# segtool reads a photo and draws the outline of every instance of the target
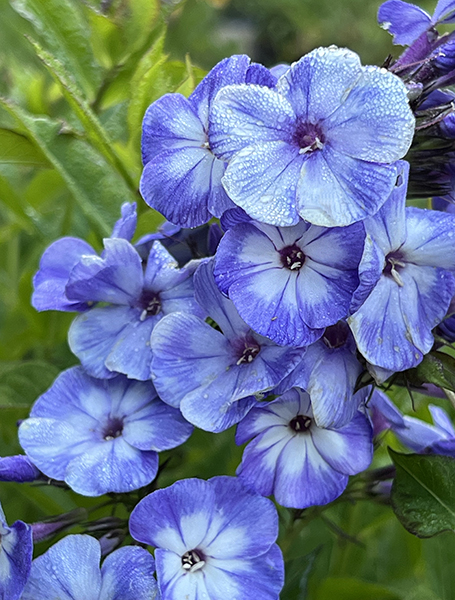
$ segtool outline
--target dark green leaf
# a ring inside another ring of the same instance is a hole
[[[99,68],[95,63],[90,41],[90,30],[87,22],[79,8],[77,3],[70,0],[12,0],[11,4],[19,14],[31,22],[50,51],[58,58],[68,71],[72,73],[77,84],[89,98],[93,98],[96,89],[100,82],[101,73]]]
[[[396,476],[393,484],[391,498],[394,511],[403,526],[410,532],[422,538],[431,537],[447,530],[455,531],[455,459],[447,456],[435,455],[401,454],[389,449],[389,453],[396,467]]]
[[[0,163],[8,164],[21,165],[36,167],[50,167],[49,162],[39,149],[26,137],[11,130],[5,129],[0,129]]]
[[[289,600],[306,600],[307,596],[308,579],[313,569],[314,564],[317,557],[320,552],[321,548],[320,546],[307,555],[287,561],[285,565],[285,585],[282,594],[282,598]]]
[[[440,387],[455,391],[455,358],[442,352],[434,351],[424,356],[422,361],[417,367],[406,372],[406,376],[411,384],[419,386],[423,383],[431,383]]]
[[[56,367],[43,361],[37,361],[21,362],[12,362],[0,363],[0,408],[16,407],[18,408],[29,407],[42,393],[48,389],[58,375],[59,371]]]
[[[113,141],[100,122],[97,116],[93,111],[88,103],[80,92],[71,74],[66,71],[64,65],[56,58],[31,39],[31,42],[37,54],[61,88],[63,94],[82,123],[88,136],[93,143],[104,156],[121,174],[132,190],[135,190],[137,187],[120,159],[116,153],[113,146]]]
[[[121,202],[136,200],[136,196],[132,194],[124,180],[99,152],[84,140],[77,137],[71,133],[66,133],[60,122],[54,121],[46,117],[34,117],[5,99],[0,98],[0,104],[14,117],[30,138],[42,151],[49,161],[60,174],[85,215],[102,235],[109,235],[112,225],[118,217]]]

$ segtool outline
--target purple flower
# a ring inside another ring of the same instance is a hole
[[[186,419],[198,427],[213,432],[223,431],[243,418],[255,401],[252,395],[272,389],[291,371],[301,358],[302,349],[281,347],[254,332],[239,316],[232,302],[220,293],[215,283],[213,275],[213,261],[202,263],[195,274],[195,292],[197,301],[217,325],[218,330],[196,316],[182,313],[174,313],[164,318],[153,330],[151,344],[153,353],[152,370],[152,379],[161,398],[172,406],[179,407]]]
[[[423,34],[431,30],[438,24],[443,24],[450,23],[455,21],[455,0],[439,0],[432,18],[431,16],[418,6],[399,0],[388,0],[380,6],[378,13],[378,21],[382,27],[393,35],[393,44],[409,46]]]
[[[378,214],[364,221],[367,237],[360,268],[360,285],[354,297],[352,308],[353,314],[348,320],[359,350],[370,363],[384,369],[400,371],[416,366],[431,349],[434,341],[432,330],[445,316],[455,290],[455,278],[451,271],[455,270],[455,217],[451,214],[405,206],[408,165],[403,162],[403,169],[394,192]]]
[[[33,547],[32,536],[32,531],[30,526],[21,521],[17,521],[11,526],[7,525],[6,518],[0,503],[0,596],[1,600],[18,600],[23,597],[21,595],[29,575],[32,562]]]
[[[277,386],[273,393],[280,394],[294,387],[304,388],[310,396],[314,418],[317,425],[324,428],[338,428],[348,424],[354,417],[359,407],[359,401],[358,394],[353,395],[357,380],[362,371],[362,367],[357,358],[356,345],[348,326],[344,321],[340,322],[326,329],[321,339],[310,345],[306,350],[299,365]]]
[[[230,198],[257,221],[279,226],[297,225],[300,217],[313,224],[329,227],[348,225],[377,212],[390,194],[396,179],[396,169],[393,163],[405,155],[411,143],[414,131],[414,118],[408,104],[406,88],[400,79],[386,70],[370,66],[362,67],[358,55],[348,50],[332,47],[316,49],[293,64],[279,80],[275,89],[253,85],[230,85],[219,91],[215,99],[210,120],[210,145],[216,155],[229,163],[222,182]]]
[[[48,391],[43,394],[34,405],[29,418],[23,421],[19,429],[20,442],[26,453],[37,467],[50,478],[64,481],[78,493],[89,496],[96,496],[111,492],[128,492],[146,485],[155,478],[158,468],[158,452],[176,447],[186,441],[192,432],[192,427],[183,419],[178,411],[160,401],[151,382],[138,382],[119,375],[113,379],[100,380],[89,377],[79,366],[63,372]]]
[[[69,237],[64,237],[52,243],[45,251],[41,259],[39,269],[33,280],[34,291],[32,297],[32,305],[37,311],[51,310],[70,311],[85,311],[89,306],[87,302],[69,299],[66,294],[66,286],[70,278],[71,271],[84,256],[97,256],[96,251],[87,243],[79,238]],[[124,203],[121,208],[121,217],[114,226],[111,238],[122,238],[130,241],[135,231],[137,219],[135,203]]]
[[[220,289],[229,296],[242,317],[252,329],[282,345],[302,346],[310,344],[321,337],[324,328],[347,316],[353,293],[358,285],[358,268],[364,240],[364,229],[361,223],[342,228],[323,228],[301,221],[297,225],[290,227],[276,227],[255,222],[240,223],[228,231],[220,242],[216,256],[215,278]]]
[[[259,402],[237,426],[236,441],[239,445],[252,440],[246,447],[237,473],[246,483],[265,496],[274,495],[277,502],[284,506],[299,508],[327,504],[342,494],[348,482],[348,476],[361,472],[369,466],[373,452],[371,427],[367,419],[361,412],[357,412],[351,422],[339,429],[317,427],[315,422],[309,395],[302,390],[294,388],[272,402]]]
[[[276,509],[270,501],[257,495],[233,477],[215,477],[208,481],[189,479],[179,481],[170,487],[158,490],[141,500],[132,513],[130,520],[131,535],[139,541],[156,547],[155,554],[157,578],[162,600],[197,600],[203,598],[207,600],[217,600],[221,598],[241,600],[256,598],[263,600],[277,600],[283,584],[284,567],[281,552],[275,542],[278,532],[278,521]]]
[[[118,372],[139,380],[150,379],[150,366],[152,355],[150,347],[150,335],[155,325],[164,315],[177,310],[198,314],[202,313],[194,298],[192,275],[196,265],[191,263],[181,270],[173,258],[158,241],[154,241],[145,266],[135,248],[125,239],[106,239],[103,256],[83,256],[72,270],[66,289],[68,298],[85,302],[106,302],[108,306],[94,307],[75,318],[69,332],[69,346],[90,375],[105,378],[112,377]]]
[[[125,546],[115,551],[106,558],[100,568],[101,551],[99,542],[88,535],[71,535],[64,538],[51,547],[48,551],[33,561],[30,577],[21,600],[80,600],[152,600],[157,597],[157,585],[153,576],[154,568],[154,559],[147,550],[134,546]]]
[[[211,150],[209,117],[213,100],[217,91],[228,84],[241,83],[273,86],[277,81],[264,66],[252,63],[246,55],[239,55],[224,59],[216,65],[197,87],[188,99],[179,94],[166,94],[151,105],[146,112],[143,123],[142,152],[144,167],[140,186],[141,192],[147,204],[164,214],[169,221],[187,227],[193,227],[205,223],[213,216],[218,217],[233,204],[222,187],[221,180],[225,170],[225,163],[214,155]]]

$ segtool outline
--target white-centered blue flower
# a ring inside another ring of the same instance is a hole
[[[350,422],[341,428],[321,428],[315,422],[309,395],[299,388],[294,388],[271,402],[259,402],[238,425],[236,436],[237,445],[251,440],[245,449],[237,474],[249,485],[264,496],[274,495],[277,502],[284,506],[298,508],[327,504],[339,496],[346,487],[349,475],[357,474],[367,468],[371,462],[373,452],[371,427],[366,417],[359,410]]]
[[[416,366],[431,349],[434,342],[432,330],[444,318],[455,291],[455,216],[451,214],[405,206],[409,165],[402,161],[399,182],[390,198],[377,214],[364,222],[367,235],[363,256],[359,267],[360,285],[356,291],[351,309],[354,313],[347,319],[360,352],[372,364],[391,371],[401,371]]]
[[[302,218],[311,223],[328,227],[348,225],[375,213],[390,195],[396,179],[396,170],[393,163],[405,155],[413,138],[415,120],[408,103],[406,87],[399,78],[382,68],[361,65],[359,57],[348,49],[317,48],[292,65],[279,80],[275,89],[254,85],[231,85],[220,90],[215,99],[210,118],[209,144],[216,155],[229,163],[222,182],[230,198],[256,220],[279,226],[295,225]]]
[[[19,431],[20,443],[31,460],[44,474],[53,479],[63,480],[78,493],[89,496],[96,496],[112,492],[129,492],[149,484],[156,476],[158,469],[158,452],[177,447],[188,439],[192,432],[192,426],[184,420],[179,411],[162,402],[151,383],[132,380],[120,375],[112,379],[101,380],[90,377],[79,367],[74,367],[62,373],[47,392],[42,395],[33,406],[30,417],[22,422]]]
[[[131,514],[130,523],[130,534],[138,541],[154,546],[158,584],[162,600],[278,600],[284,577],[283,557],[279,548],[275,543],[278,532],[278,515],[271,501],[258,495],[236,478],[230,477],[215,477],[207,481],[192,479],[180,480],[168,488],[157,490],[140,501]]]

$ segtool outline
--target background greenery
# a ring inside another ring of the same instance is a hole
[[[33,273],[46,246],[60,236],[71,235],[85,238],[97,249],[104,235],[108,235],[123,201],[138,201],[140,215],[137,237],[156,227],[162,218],[144,205],[136,191],[140,175],[140,125],[145,108],[164,93],[178,91],[188,96],[207,70],[225,56],[243,51],[267,66],[295,60],[315,46],[334,44],[350,47],[360,54],[364,63],[381,64],[389,52],[397,54],[388,35],[376,25],[377,1],[357,0],[161,0],[0,0],[0,456],[18,453],[16,421],[25,418],[33,401],[50,385],[59,372],[77,362],[66,346],[66,332],[73,315],[50,312],[38,314],[30,305]],[[423,541],[404,530],[387,504],[365,500],[354,502],[361,477],[353,480],[348,495],[327,510],[315,509],[303,516],[280,508],[282,545],[287,563],[287,582],[282,600],[452,600],[455,596],[455,538],[451,532]],[[243,452],[234,445],[233,430],[219,435],[196,432],[189,442],[172,454],[159,482],[165,486],[182,477],[234,474]],[[110,514],[111,507],[97,508],[107,499],[89,499],[49,486],[0,484],[0,497],[9,521],[20,519],[33,522],[83,505],[94,519]],[[391,464],[386,445],[401,449],[390,434],[381,440],[374,466]],[[412,411],[407,393],[397,388],[391,395],[408,412]],[[416,395],[417,416],[427,419],[426,399]],[[420,2],[421,7],[433,11],[433,2]],[[46,550],[48,541],[37,545],[37,554]],[[116,515],[124,519],[128,513],[117,510]]]

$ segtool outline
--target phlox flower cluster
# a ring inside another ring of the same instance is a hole
[[[19,440],[26,455],[0,458],[0,480],[56,482],[86,496],[125,495],[137,490],[128,529],[135,542],[155,547],[155,557],[139,546],[117,547],[128,533],[125,525],[99,542],[89,535],[66,536],[31,564],[31,538],[41,530],[19,522],[8,528],[0,511],[0,597],[42,600],[51,593],[66,600],[153,600],[278,599],[283,583],[283,558],[277,545],[278,523],[276,505],[297,509],[328,504],[344,493],[350,477],[366,470],[373,459],[373,437],[388,427],[411,451],[454,455],[454,429],[446,413],[432,406],[433,426],[404,415],[376,388],[392,375],[418,367],[438,338],[455,339],[451,314],[455,305],[455,211],[446,204],[455,198],[455,147],[454,94],[440,88],[455,81],[455,42],[437,34],[436,25],[455,21],[455,2],[440,0],[433,17],[401,0],[388,0],[379,10],[379,20],[406,49],[398,60],[384,67],[363,66],[354,51],[333,47],[316,49],[292,64],[269,69],[240,54],[218,63],[188,97],[168,93],[148,107],[143,121],[141,194],[148,205],[168,219],[158,231],[133,242],[137,220],[135,204],[123,204],[120,218],[99,254],[84,240],[68,237],[56,241],[44,252],[35,278],[32,304],[36,309],[78,312],[69,330],[69,346],[82,365],[65,371],[35,403],[28,418],[19,425]],[[235,476],[179,480],[168,488],[158,489],[159,454],[185,444],[195,427],[216,434],[237,424],[235,443],[246,446]],[[406,206],[407,198],[433,196],[435,210]],[[442,159],[440,139],[448,145]],[[20,572],[12,585],[12,569]]]

